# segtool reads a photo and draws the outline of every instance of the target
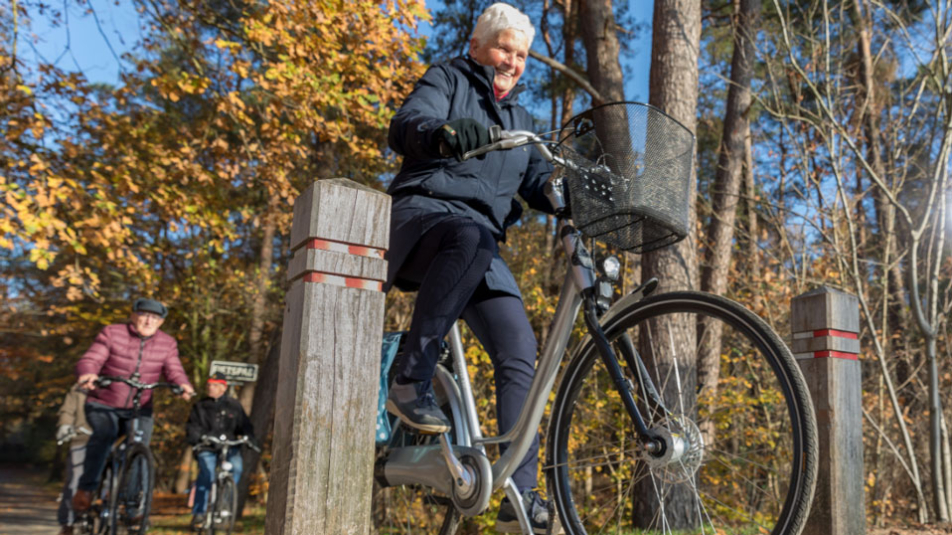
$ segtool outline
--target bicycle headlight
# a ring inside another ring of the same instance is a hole
[[[232,463],[228,461],[223,461],[222,464],[222,470],[228,471],[232,471],[233,467]]]
[[[601,263],[601,270],[605,277],[613,282],[618,280],[620,273],[620,262],[615,256],[608,256],[603,259]]]

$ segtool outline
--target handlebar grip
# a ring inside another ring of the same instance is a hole
[[[184,389],[179,385],[172,385],[171,388],[172,392],[176,395],[181,395],[184,391]]]

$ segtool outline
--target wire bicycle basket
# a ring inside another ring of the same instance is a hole
[[[563,167],[568,185],[573,220],[578,230],[588,237],[616,246],[623,250],[644,253],[676,243],[688,235],[694,136],[686,127],[657,108],[642,103],[621,102],[602,105],[575,116],[563,127],[559,148],[560,156],[570,164]]]

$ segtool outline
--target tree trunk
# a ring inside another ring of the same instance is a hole
[[[707,252],[706,265],[701,283],[701,290],[722,296],[727,289],[729,268],[731,263],[737,207],[744,165],[745,145],[749,131],[748,111],[751,104],[750,86],[754,68],[755,50],[752,38],[757,30],[757,21],[761,5],[761,0],[734,0],[733,43],[734,48],[731,69],[731,81],[728,93],[720,151],[713,189],[713,201],[711,222],[705,235],[711,238],[711,245]],[[701,328],[705,336],[699,352],[698,377],[700,390],[712,394],[716,393],[719,377],[722,323],[705,321]],[[713,433],[713,424],[705,433]]]
[[[263,224],[263,231],[258,270],[255,287],[255,296],[252,304],[251,323],[249,333],[249,355],[251,363],[261,363],[261,341],[264,329],[267,306],[267,294],[273,260],[273,245],[275,233],[275,226],[274,218],[266,215]],[[246,413],[250,414],[255,391],[255,383],[249,383],[242,388],[239,400]],[[268,211],[276,207],[272,204]]]
[[[278,385],[278,367],[280,359],[280,351],[281,329],[276,329],[272,334],[269,349],[258,378],[258,387],[255,391],[252,411],[249,416],[259,445],[263,450],[269,442],[273,424],[275,402]],[[243,452],[243,474],[238,486],[238,510],[240,519],[248,494],[251,480],[256,473],[261,455],[250,448],[245,448]]]
[[[563,0],[561,5],[563,10],[562,40],[563,44],[563,64],[568,68],[572,68],[575,61],[574,54],[575,50],[574,45],[577,38],[577,28],[576,21],[578,17],[579,6],[577,1],[569,0]],[[550,261],[545,263],[543,275],[543,290],[548,294],[552,288],[552,283],[561,264],[555,260],[560,250],[560,242],[557,238],[556,218],[550,215],[546,217],[546,228],[545,251]],[[559,106],[559,95],[553,93],[552,100],[552,130],[557,130],[571,119],[573,112],[573,103],[577,93],[572,85],[568,85],[561,93],[561,114],[556,113]],[[545,346],[549,332],[550,324],[544,323],[539,342],[541,347]],[[550,57],[556,53],[547,29],[543,33]],[[559,133],[555,133],[554,139],[558,139]],[[554,68],[552,76],[557,76]],[[559,290],[555,288],[556,296]],[[561,284],[561,280],[554,282]]]
[[[191,469],[193,458],[191,447],[186,447],[181,456],[177,468],[177,475],[174,482],[173,491],[176,494],[183,494],[188,490],[191,479]]]
[[[587,70],[591,84],[607,103],[624,100],[624,82],[619,58],[620,46],[616,32],[616,27],[611,0],[580,0],[580,15],[581,33],[587,56]]]
[[[581,34],[587,57],[587,72],[593,87],[598,91],[604,102],[595,102],[596,105],[609,102],[625,101],[623,72],[620,63],[619,56],[621,48],[616,31],[616,24],[611,0],[578,0],[580,15]],[[635,254],[626,252],[624,265],[631,274],[630,278],[626,272],[622,274],[622,291],[624,295],[636,285],[631,282],[640,280],[640,262]],[[571,100],[565,100],[563,106],[563,125],[571,116]]]
[[[748,240],[747,247],[747,272],[751,287],[752,303],[754,310],[759,310],[762,305],[762,292],[760,286],[761,269],[760,256],[760,238],[759,217],[757,209],[758,199],[758,194],[755,181],[752,150],[752,135],[748,125],[748,129],[745,141],[745,185]]]
[[[682,123],[691,131],[695,131],[698,94],[698,58],[701,24],[700,3],[688,0],[655,0],[653,20],[652,57],[650,72],[650,103]],[[646,254],[643,260],[644,278],[658,277],[660,284],[659,292],[675,289],[696,289],[698,280],[695,201],[696,193],[696,180],[690,179],[689,236],[677,245]],[[663,344],[652,349],[660,368],[671,366],[674,359],[670,351],[676,347],[687,347],[686,354],[695,354],[696,325],[683,321],[652,322],[652,339],[674,340],[673,347]],[[664,504],[665,516],[673,523],[668,526],[671,530],[696,528],[700,521],[691,494],[685,486],[679,486],[677,491],[668,494]],[[659,505],[654,484],[650,478],[642,478],[633,488],[635,525],[647,528],[657,516]],[[687,395],[694,395],[697,376],[682,377],[682,392]],[[691,407],[696,405],[693,399],[684,399],[684,406]],[[666,370],[657,370],[652,376],[665,376]],[[641,337],[638,343],[645,344],[648,337]],[[646,348],[642,347],[642,353],[649,354]],[[696,363],[683,362],[686,367]]]

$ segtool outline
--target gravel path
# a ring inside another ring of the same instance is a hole
[[[58,493],[45,484],[48,472],[18,465],[0,464],[0,535],[48,534],[53,535],[60,531],[56,519]]]

